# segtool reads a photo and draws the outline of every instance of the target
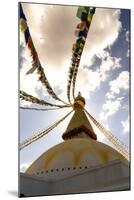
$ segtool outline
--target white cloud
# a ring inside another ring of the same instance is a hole
[[[23,4],[24,9],[30,29],[31,34],[42,65],[43,66],[48,79],[53,88],[57,86],[62,90],[60,97],[63,97],[65,100],[68,75],[68,71],[70,64],[72,54],[71,49],[72,49],[72,45],[76,40],[74,33],[76,26],[80,21],[76,16],[77,7],[58,6],[40,5],[39,4],[36,8],[36,4]],[[120,67],[120,59],[113,57],[106,51],[104,49],[111,46],[115,41],[118,37],[121,27],[121,23],[119,19],[120,14],[120,10],[116,9],[111,9],[97,8],[90,27],[86,44],[83,53],[79,69],[79,72],[77,82],[76,95],[78,91],[84,91],[85,98],[90,96],[89,92],[93,91],[99,87],[102,81],[106,80],[109,71],[114,69]],[[41,86],[37,79],[36,75],[23,76],[25,71],[31,67],[26,63],[22,66],[26,69],[21,70],[21,87],[26,91],[32,94],[37,96],[37,89],[41,89]],[[81,68],[85,64],[89,65],[93,63],[93,59],[94,55],[99,55],[102,59],[102,63],[99,70],[93,71],[91,70],[85,71]],[[103,18],[103,20],[97,20]],[[43,95],[46,95],[45,91]]]
[[[124,121],[121,121],[122,127],[123,127],[123,131],[124,133],[128,133],[130,128],[129,125],[130,127],[129,117],[126,117],[128,118]]]
[[[105,120],[110,116],[111,116],[117,112],[117,110],[118,112],[121,106],[121,99],[116,99],[118,100],[107,100],[105,104],[103,104],[102,109],[103,110],[100,114],[100,118],[101,120]]]
[[[109,92],[107,92],[106,95],[107,98],[110,99],[115,99],[117,97]]]
[[[129,88],[129,72],[127,71],[122,71],[117,78],[109,83],[110,87],[110,92],[113,94],[118,94],[122,91],[120,90],[128,90]]]
[[[128,31],[126,31],[125,36],[127,42],[129,42],[130,32]]]
[[[112,69],[119,68],[121,67],[120,62],[121,59],[120,58],[112,57],[108,56],[107,59],[108,60],[104,60],[103,59],[101,68],[102,72],[104,72],[108,71]]]
[[[90,93],[94,91],[98,88],[99,88],[101,80],[100,73],[96,71],[89,70],[85,68],[84,69],[80,69],[78,75],[76,86],[76,93],[77,95],[78,91],[81,91],[83,96],[86,98],[89,98],[90,97]]]
[[[126,57],[129,57],[130,55],[130,49],[128,49],[127,52]]]
[[[130,55],[129,43],[130,41],[130,32],[127,30],[125,34],[125,38],[128,43],[128,47],[126,55],[126,57],[129,57]]]
[[[102,62],[100,66],[100,70],[99,68],[98,70],[100,74],[100,76],[103,82],[104,81],[107,79],[108,75],[108,74],[110,71],[121,67],[120,60],[121,62],[121,58],[113,57],[112,57],[108,51],[103,51],[99,56],[100,59],[102,59]]]
[[[124,91],[128,90],[129,86],[129,72],[127,71],[122,71],[115,80],[112,80],[109,84],[110,88],[109,92],[106,93],[106,97],[107,99],[105,104],[103,104],[102,108],[102,112],[100,114],[100,118],[103,120],[105,120],[110,116],[114,114],[119,111],[119,110],[121,107],[121,103],[124,98],[124,96],[121,96],[121,92]],[[124,107],[123,105],[122,108]]]
[[[98,66],[96,70],[92,71],[90,66],[90,68],[83,67],[83,69],[79,68],[79,70],[77,78],[77,85],[76,89],[78,94],[78,91],[83,91],[83,93],[84,97],[89,98],[91,92],[96,91],[97,88],[98,90],[102,82],[106,81],[109,76],[111,71],[121,67],[120,60],[121,60],[120,58],[112,57],[108,51],[104,50],[98,57],[102,60],[102,62],[100,66]],[[95,62],[95,59],[93,59],[93,62]],[[107,94],[113,96],[115,95]],[[83,89],[84,87],[84,91]]]

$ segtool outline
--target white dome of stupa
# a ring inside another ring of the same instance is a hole
[[[105,144],[98,142],[96,135],[83,109],[85,104],[84,98],[80,96],[80,94],[75,98],[74,107],[75,112],[70,121],[66,131],[62,136],[65,141],[51,148],[40,156],[27,170],[26,173],[32,175],[38,176],[46,180],[59,180],[70,177],[75,176],[82,173],[85,173],[85,171],[90,169],[113,161],[114,160],[120,160],[127,164],[128,164],[127,160],[117,151],[111,147]]]
[[[63,142],[51,148],[40,156],[28,169],[26,173],[44,178],[46,179],[44,180],[56,180],[65,178],[80,174],[91,168],[99,166],[110,162],[117,159],[127,163],[123,156],[115,150],[109,146],[92,139],[88,138],[73,138],[75,139],[70,139]]]

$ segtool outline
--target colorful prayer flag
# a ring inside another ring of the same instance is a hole
[[[25,32],[27,28],[27,24],[25,20],[22,18],[18,21],[20,22],[20,27],[22,32],[24,33]]]
[[[18,14],[20,14],[20,18],[24,19],[26,22],[26,18],[23,11],[21,3],[19,3],[19,6],[20,10],[19,8],[20,13]]]
[[[84,30],[86,27],[86,23],[87,22],[83,21],[77,25],[77,28],[81,30]]]
[[[77,11],[77,12],[76,16],[82,20],[86,20],[88,15],[89,9],[88,7],[79,7]]]

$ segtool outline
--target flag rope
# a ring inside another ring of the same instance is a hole
[[[105,130],[107,129],[103,127],[86,109],[84,109],[87,114],[91,120],[96,126],[105,136],[112,144],[114,144],[118,151],[119,151],[128,161],[130,156],[128,151],[126,145],[125,145],[116,137],[108,130]]]
[[[25,110],[29,110],[42,111],[48,111],[53,110],[51,111],[56,110],[58,110],[64,108],[69,108],[71,107],[67,107],[53,108],[43,109],[39,108],[27,107],[20,106],[20,109]]]
[[[20,150],[24,149],[25,147],[36,141],[41,138],[45,135],[49,133],[51,131],[56,127],[70,115],[73,111],[73,110],[70,112],[58,121],[56,122],[52,125],[46,129],[42,131],[41,131],[37,134],[27,139],[20,144]]]
[[[95,12],[95,8],[87,7],[79,7],[77,11],[77,17],[80,18],[81,22],[77,25],[76,29],[75,34],[77,37],[76,43],[73,44],[72,51],[71,67],[69,69],[69,76],[67,86],[67,94],[68,100],[70,103],[71,105],[71,99],[70,94],[71,86],[72,84],[72,95],[74,100],[75,98],[75,86],[78,70],[79,67],[82,54],[85,44],[87,37],[88,32],[91,24],[92,18]]]
[[[36,103],[40,105],[50,106],[55,107],[63,108],[67,107],[71,107],[71,105],[61,105],[53,104],[43,100],[38,99],[38,98],[26,93],[26,92],[20,90],[20,99],[34,103]]]

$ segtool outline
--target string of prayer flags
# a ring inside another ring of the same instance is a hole
[[[19,19],[20,23],[20,27],[22,32],[24,33],[25,39],[26,45],[28,41],[28,39],[30,35],[29,29],[27,24],[27,20],[23,11],[23,9],[21,3],[20,4],[20,11],[19,9],[20,13],[20,21]]]
[[[30,50],[33,61],[32,62],[32,68],[26,73],[27,75],[34,72],[37,67],[35,67],[37,63],[38,59],[37,53],[33,44],[32,39],[30,35],[30,33],[29,28],[27,24],[27,20],[23,11],[23,9],[21,3],[20,4],[20,27],[22,32],[24,33],[25,41],[28,46],[29,50]]]
[[[70,98],[70,93],[71,83],[73,82],[72,92],[73,94],[73,99],[74,97],[75,86],[76,78],[80,61],[83,50],[86,40],[88,32],[91,22],[93,15],[95,12],[95,8],[87,7],[79,7],[77,11],[76,17],[77,16],[81,21],[76,27],[75,34],[76,38],[77,36],[76,43],[73,44],[72,49],[72,53],[71,66],[69,70],[69,76],[67,88],[67,94],[69,102],[71,103]]]
[[[27,27],[26,17],[25,17],[21,4],[20,5],[20,21],[19,19],[21,31],[24,33],[26,31]]]
[[[71,111],[59,120],[54,123],[46,129],[42,131],[41,131],[37,134],[36,134],[25,140],[21,143],[19,149],[21,150],[27,146],[41,138],[45,135],[47,134],[55,128],[63,121],[74,111],[72,109]]]
[[[24,19],[25,21],[26,19],[25,14],[24,14],[21,3],[20,4],[20,11],[19,9],[20,13],[20,18]]]
[[[69,107],[71,106],[63,105],[52,104],[46,101],[38,99],[38,98],[26,93],[27,92],[21,91],[20,92],[20,98],[23,100],[28,101],[34,103],[40,104],[41,105],[52,106],[61,108],[65,107]]]
[[[23,106],[20,106],[20,109],[22,109],[22,110],[27,110],[30,111],[30,110],[33,110],[33,111],[53,111],[53,110],[59,110],[59,109],[63,109],[64,107],[61,107],[61,108],[58,107],[58,108],[57,107],[56,108],[55,107],[54,108],[46,108],[46,109],[36,108],[36,107],[23,107]],[[66,108],[66,107],[65,108]]]
[[[75,49],[74,53],[75,52],[79,52],[79,50],[77,50],[81,48],[80,55],[82,55],[82,53],[86,40],[89,29],[91,22],[93,16],[95,12],[95,8],[87,7],[79,7],[77,13],[77,17],[80,18],[81,21],[82,22],[77,25],[77,29],[75,33],[79,33],[78,36],[78,40],[77,38],[76,43],[78,47],[78,49]],[[78,71],[79,63],[80,63],[79,61],[78,65],[75,66],[73,78],[73,85],[72,90],[73,98],[75,98],[75,94],[74,96],[75,90],[75,84]]]

